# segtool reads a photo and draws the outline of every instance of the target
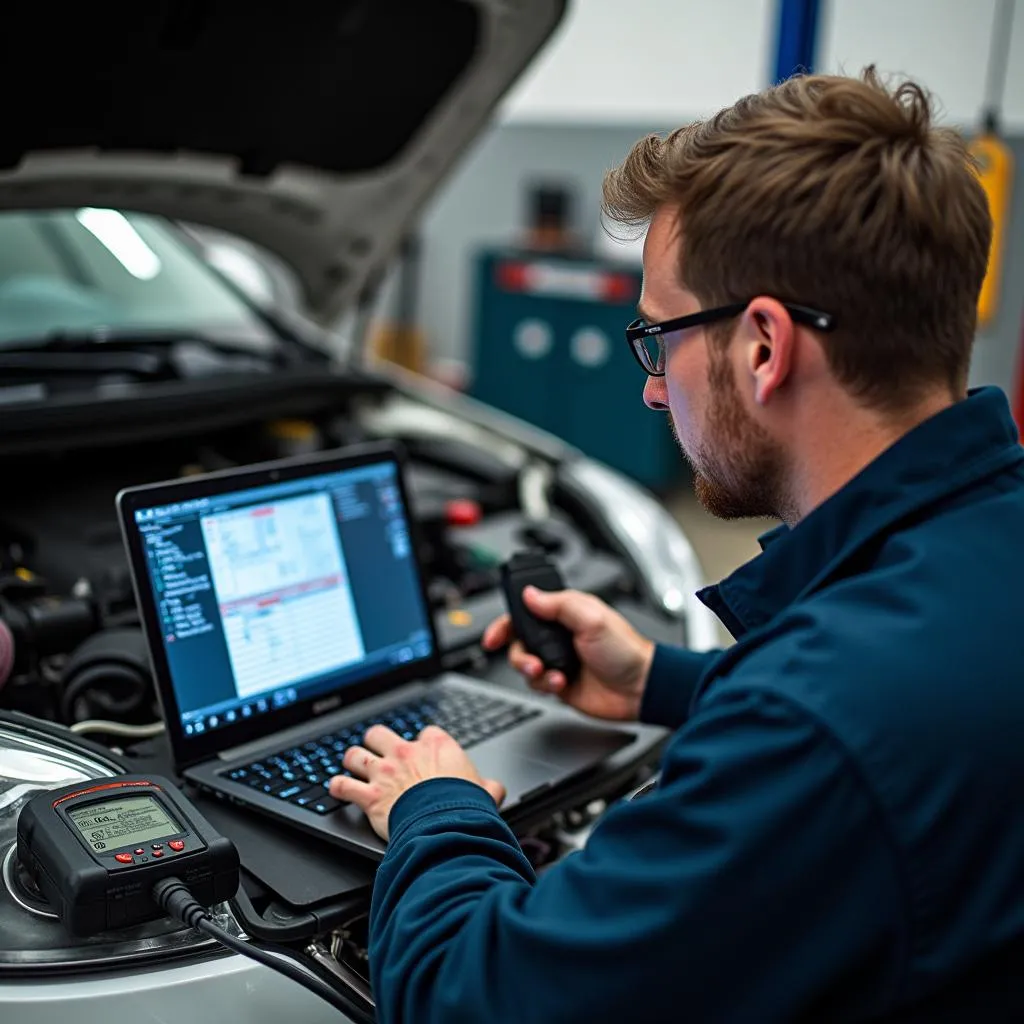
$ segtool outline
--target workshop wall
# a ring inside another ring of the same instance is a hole
[[[823,0],[817,70],[855,73],[872,62],[884,71],[909,73],[928,87],[940,101],[947,121],[967,127],[976,126],[983,107],[990,46],[998,0]],[[1008,72],[1004,96],[1004,129],[1011,134],[1024,135],[1024,7],[1018,2],[1009,45]]]
[[[622,19],[623,0],[577,0],[557,36],[505,102],[494,127],[480,141],[431,206],[424,221],[420,321],[433,359],[460,363],[471,352],[471,259],[482,248],[516,241],[524,222],[526,189],[536,180],[566,181],[576,189],[576,225],[586,240],[597,237],[601,178],[605,170],[620,161],[634,141],[648,131],[664,131],[709,112],[768,82],[773,55],[776,8],[775,0],[724,0],[712,5],[690,0],[629,0],[630,18]],[[884,71],[913,74],[935,93],[945,120],[973,132],[983,108],[986,70],[996,0],[824,0],[818,65],[821,70],[854,72],[873,61]],[[1024,316],[1024,9],[1017,14],[1011,40],[1003,122],[1017,160],[999,314],[977,342],[973,379],[1011,388]]]
[[[570,0],[569,12],[556,35],[506,99],[501,114],[506,121],[538,123],[637,124],[674,125],[687,117],[700,116],[766,85],[775,63],[777,0],[577,0]],[[821,0],[817,70],[855,73],[871,62],[886,71],[914,74],[937,94],[951,123],[974,124],[982,109],[990,41],[998,0]],[[1018,11],[1011,34],[1005,117],[1007,129],[1024,133],[1024,11]]]
[[[474,253],[486,246],[504,244],[517,236],[523,219],[524,188],[530,180],[561,177],[574,183],[578,197],[577,223],[585,237],[594,238],[600,230],[598,216],[601,182],[605,168],[615,165],[639,136],[657,128],[653,125],[606,126],[506,124],[491,130],[434,205],[424,223],[420,317],[433,359],[461,362],[470,350],[471,310],[471,261]],[[1009,140],[1014,152],[1016,169],[999,310],[993,324],[978,335],[972,379],[976,383],[994,383],[1008,389],[1012,386],[1024,314],[1024,135]]]

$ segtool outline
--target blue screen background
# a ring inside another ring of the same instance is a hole
[[[149,576],[159,615],[164,617],[167,582],[165,568],[169,566],[179,593],[211,570],[201,520],[203,515],[326,490],[330,495],[366,657],[359,663],[310,680],[295,680],[294,700],[334,691],[392,667],[403,649],[402,660],[430,655],[428,613],[423,603],[418,570],[408,535],[407,512],[401,505],[396,483],[397,466],[391,462],[192,502],[137,511],[135,518],[143,537]],[[221,726],[228,710],[250,705],[246,713],[258,713],[254,697],[239,701],[215,590],[199,588],[181,599],[189,620],[206,628],[164,644],[182,722],[206,719],[200,728],[210,729],[209,713],[217,712]],[[395,530],[406,535],[407,557],[395,557]],[[386,512],[384,494],[398,498],[397,514]],[[176,632],[171,617],[164,618],[164,635]],[[268,709],[273,707],[273,696],[266,694]],[[184,557],[168,556],[168,551],[177,551]],[[158,542],[146,543],[147,534]]]

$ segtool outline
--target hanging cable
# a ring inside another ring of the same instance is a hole
[[[1005,94],[1016,0],[996,0],[985,85],[983,123],[985,132],[997,134],[1000,128],[1003,101]]]
[[[1015,9],[1015,0],[996,0],[987,67],[981,131],[969,142],[969,149],[987,199],[992,219],[992,236],[986,273],[978,299],[978,328],[985,329],[994,322],[998,314],[1006,239],[1009,223],[1014,160],[1012,151],[1001,137],[1002,108],[1006,90],[1010,45]]]

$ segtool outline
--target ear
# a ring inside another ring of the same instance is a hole
[[[755,401],[760,405],[765,405],[790,376],[793,366],[795,342],[795,329],[790,315],[780,302],[769,297],[758,297],[749,303],[744,315],[741,329],[744,347],[745,368],[753,384]]]

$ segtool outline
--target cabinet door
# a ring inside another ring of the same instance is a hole
[[[553,433],[560,434],[564,428],[564,417],[558,403],[560,387],[556,365],[559,361],[558,340],[561,311],[557,300],[503,287],[500,279],[501,269],[507,261],[502,256],[486,255],[477,264],[477,300],[473,336],[474,361],[471,391],[474,397]]]
[[[647,409],[643,401],[645,375],[631,354],[623,336],[623,328],[629,319],[619,321],[626,311],[606,310],[600,316],[580,317],[564,343],[569,365],[566,375],[572,382],[567,433],[582,450],[648,486],[659,487],[671,481],[680,471],[681,456],[676,453],[666,414]]]

